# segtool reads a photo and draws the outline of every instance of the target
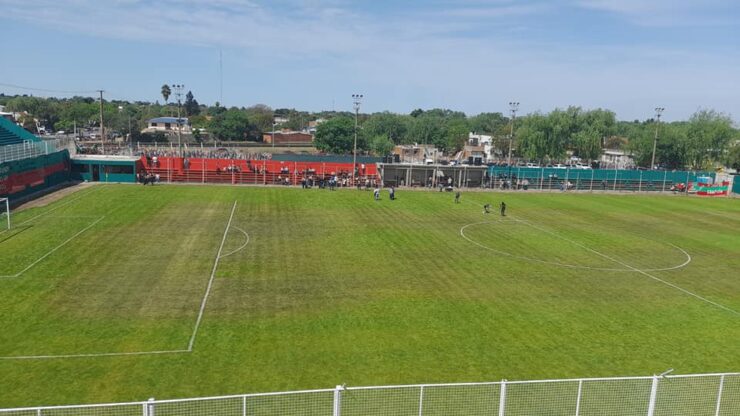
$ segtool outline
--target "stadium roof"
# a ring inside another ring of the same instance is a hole
[[[12,122],[0,116],[0,146],[18,144],[29,141],[34,142],[39,142],[41,139]]]

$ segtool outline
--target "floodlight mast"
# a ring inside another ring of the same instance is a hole
[[[661,114],[666,109],[661,107],[655,107],[655,118],[656,126],[652,154],[651,164],[650,168],[651,170],[655,169],[655,160],[657,144],[659,128]]]
[[[520,102],[509,102],[511,117],[510,141],[507,161],[507,165],[510,166],[511,164],[512,148],[513,144],[514,132],[514,126],[516,114],[519,108]]]
[[[358,116],[363,96],[362,94],[352,94],[353,105],[355,112],[354,142],[353,149],[353,156],[352,179],[352,186],[356,185],[356,178],[357,166],[356,162],[357,152],[358,121]]]

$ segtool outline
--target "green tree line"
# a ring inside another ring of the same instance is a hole
[[[571,154],[589,160],[598,159],[603,148],[621,149],[632,154],[638,166],[649,167],[657,130],[656,163],[666,168],[707,168],[720,164],[740,167],[740,133],[729,116],[712,110],[699,110],[687,120],[667,123],[651,120],[618,121],[614,112],[604,109],[587,110],[572,106],[565,109],[556,109],[548,113],[537,112],[515,118],[513,141],[514,156],[540,162],[561,161]],[[358,115],[357,146],[359,152],[380,155],[388,154],[396,144],[431,144],[450,155],[462,149],[470,132],[492,136],[494,147],[501,157],[505,157],[510,143],[512,123],[510,118],[501,113],[492,112],[469,116],[462,112],[446,109],[417,109],[408,114],[385,112]],[[354,145],[355,115],[350,112],[310,112],[284,108],[274,109],[264,105],[226,108],[217,103],[212,106],[200,105],[189,90],[181,107],[182,114],[188,117],[198,140],[206,130],[212,139],[223,141],[261,141],[263,134],[272,131],[273,127],[300,130],[308,127],[310,122],[322,119],[315,134],[315,146],[322,151],[339,154],[351,153]],[[95,127],[99,126],[99,101],[89,97],[51,98],[0,95],[0,105],[5,105],[7,111],[26,112],[30,115],[20,122],[33,133],[36,129],[34,118],[47,130],[71,132],[73,128]],[[104,116],[106,128],[124,135],[128,133],[130,122],[133,140],[146,140],[139,133],[150,118],[177,115],[177,104],[170,100],[171,91],[163,86],[161,92],[166,104],[112,100],[104,102]],[[276,117],[286,120],[283,124],[272,125]]]

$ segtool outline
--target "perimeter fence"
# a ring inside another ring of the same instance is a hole
[[[374,416],[511,415],[594,415],[665,416],[694,415],[721,416],[740,415],[740,373],[706,374],[524,381],[507,381],[480,383],[430,384],[364,387],[352,387],[338,386],[333,389],[251,394],[191,399],[165,400],[77,406],[38,407],[0,410],[1,416],[164,416],[187,415],[219,416],[276,415]]]
[[[43,155],[48,155],[66,149],[72,151],[74,148],[74,140],[70,138],[64,138],[60,139],[45,140],[33,141],[26,141],[22,143],[10,145],[0,146],[0,163],[31,158]]]

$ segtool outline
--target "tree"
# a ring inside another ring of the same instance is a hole
[[[721,160],[731,140],[737,137],[737,133],[732,127],[732,120],[724,114],[718,113],[713,110],[699,110],[691,116],[688,122],[687,131],[688,142],[687,145],[688,158],[693,168],[702,168],[713,162],[717,162]]]
[[[264,133],[272,130],[272,126],[274,119],[274,115],[273,111],[269,106],[262,104],[258,104],[247,108],[245,111],[250,121],[250,126],[249,135],[250,139],[261,140],[263,132]]]
[[[548,121],[548,117],[540,113],[534,113],[520,119],[522,124],[515,130],[516,147],[518,155],[525,157],[530,160],[543,160],[550,152],[548,143],[548,139],[553,135]]]
[[[494,135],[509,134],[508,128],[511,121],[500,113],[496,112],[497,113],[482,113],[470,118],[469,122],[471,131],[480,134]]]
[[[240,141],[245,139],[248,133],[250,126],[249,118],[245,112],[236,108],[232,108],[213,117],[209,125],[209,129],[216,138],[226,141]]]
[[[200,114],[200,108],[199,103],[195,100],[193,95],[191,91],[187,92],[185,101],[184,106],[185,112],[188,117]]]
[[[725,164],[730,168],[740,171],[740,143],[737,143],[730,148],[727,154]],[[740,180],[740,179],[737,179],[737,175],[735,180]]]
[[[369,142],[369,148],[375,155],[379,156],[383,156],[387,155],[391,153],[395,145],[386,135],[378,135],[371,138]]]
[[[171,94],[171,90],[169,85],[165,84],[161,87],[161,95],[162,95],[164,99],[166,104],[168,103],[168,100]]]
[[[342,116],[333,118],[326,121],[319,125],[316,132],[314,142],[317,149],[326,152],[338,154],[345,154],[353,151],[354,135],[354,119]],[[363,139],[364,135],[358,135],[358,150],[365,147]]]
[[[625,137],[614,135],[607,137],[604,144],[604,148],[609,149],[620,149],[624,148],[629,144],[629,140]]]
[[[373,138],[383,135],[394,143],[401,143],[407,133],[409,123],[407,120],[408,116],[403,116],[388,112],[372,114],[362,125],[362,132],[366,138]]]
[[[447,122],[445,130],[446,143],[445,144],[444,149],[450,152],[457,152],[463,148],[468,139],[470,130],[467,119],[463,118],[453,118]]]

